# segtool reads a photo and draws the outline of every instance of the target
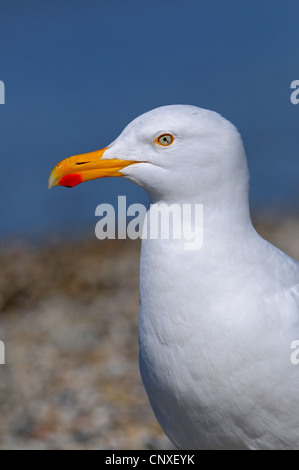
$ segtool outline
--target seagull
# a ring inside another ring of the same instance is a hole
[[[249,207],[249,176],[246,156],[240,134],[234,125],[216,112],[189,105],[170,105],[151,110],[133,120],[111,144],[101,150],[68,158],[56,165],[49,178],[49,187],[61,185],[71,187],[85,181],[103,177],[121,176],[144,188],[150,197],[150,211],[158,205],[202,205],[203,217],[198,228],[198,220],[188,220],[192,229],[202,229],[202,245],[196,250],[187,249],[184,238],[169,239],[145,237],[142,241],[140,268],[139,344],[140,348],[140,372],[155,416],[169,438],[177,448],[186,450],[299,449],[299,367],[292,361],[293,347],[299,339],[299,263],[262,238],[253,227]]]

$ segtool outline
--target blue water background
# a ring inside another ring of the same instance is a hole
[[[128,204],[135,202],[148,203],[147,195],[142,189],[120,178],[93,181],[70,190],[63,188],[47,189],[48,176],[54,164],[67,156],[99,149],[109,144],[134,117],[157,106],[180,103],[192,104],[220,112],[237,126],[242,134],[248,157],[251,176],[251,204],[254,211],[263,208],[284,211],[297,211],[299,199],[298,175],[299,171],[299,107],[290,103],[290,83],[299,77],[298,55],[299,45],[299,2],[293,0],[209,1],[192,0],[127,1],[59,1],[50,2],[9,0],[0,2],[0,78],[5,84],[5,104],[0,106],[0,155],[1,173],[0,238],[29,237],[43,238],[56,233],[93,233],[96,220],[94,213],[96,206],[102,202],[117,203],[117,195],[127,195]]]

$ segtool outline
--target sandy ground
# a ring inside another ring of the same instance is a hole
[[[169,449],[173,448],[155,420],[141,382],[138,367],[138,341],[137,330],[138,300],[139,242],[119,241],[100,242],[96,240],[82,240],[69,243],[51,243],[46,246],[34,247],[21,243],[3,244],[0,248],[0,339],[5,342],[6,364],[0,366],[0,449]],[[255,220],[258,231],[275,244],[299,260],[299,218],[269,218],[261,216]]]

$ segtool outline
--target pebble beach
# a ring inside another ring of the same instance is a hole
[[[0,243],[0,338],[5,344],[5,365],[0,365],[0,449],[129,449],[174,449],[156,421],[141,382],[138,365],[138,289],[140,241],[120,240],[101,241],[85,238],[71,241],[63,240],[35,245],[20,241]],[[291,216],[286,218],[261,215],[255,218],[255,227],[264,237],[295,258],[299,260],[299,217]]]

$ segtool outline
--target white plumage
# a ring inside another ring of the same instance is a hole
[[[148,191],[152,204],[203,204],[203,247],[199,250],[187,251],[183,240],[143,239],[141,252],[139,334],[141,375],[156,417],[170,439],[179,449],[299,449],[299,367],[291,363],[291,343],[299,337],[299,263],[260,237],[252,226],[248,200],[248,171],[245,153],[239,133],[231,123],[216,113],[191,106],[177,105],[155,109],[135,119],[109,147],[100,152],[101,161],[122,162],[122,174]],[[160,145],[156,138],[167,133],[166,145]],[[57,170],[53,170],[50,181],[51,185],[58,181]],[[125,161],[136,162],[127,166]]]
[[[152,203],[201,203],[204,207],[203,232],[203,247],[197,251],[186,251],[181,240],[143,240],[141,257],[139,334],[140,342],[140,367],[143,381],[156,417],[170,439],[181,449],[299,449],[299,370],[290,360],[292,341],[299,338],[299,264],[257,234],[251,223],[248,200],[248,172],[245,154],[240,136],[233,125],[216,113],[190,106],[167,106],[149,112],[133,121],[107,151],[106,159],[110,155],[149,162],[128,167],[122,171],[127,178],[142,186],[148,191]],[[153,145],[154,137],[164,132],[174,134],[175,140],[171,146],[162,149]]]

